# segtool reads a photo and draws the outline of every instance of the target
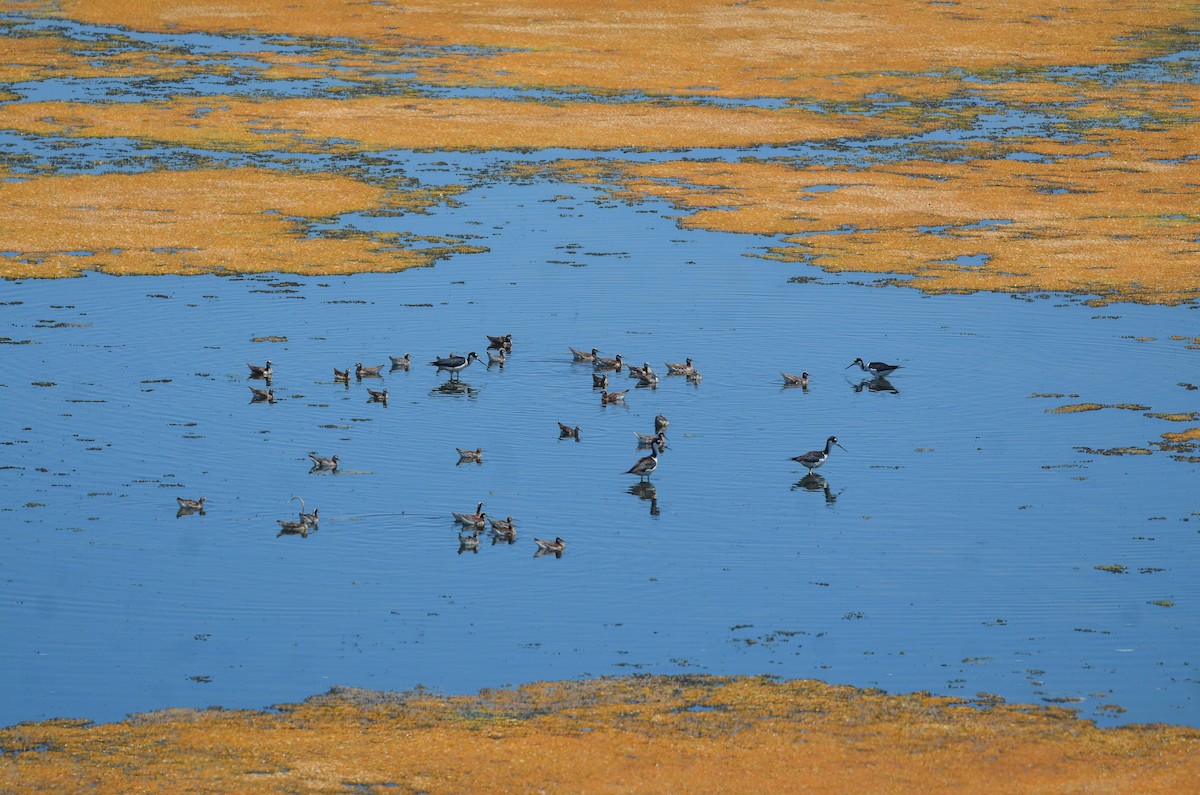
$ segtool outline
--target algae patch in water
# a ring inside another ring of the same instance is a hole
[[[1141,793],[1186,791],[1200,775],[1200,731],[1161,725],[1101,729],[1061,706],[1011,705],[992,695],[960,700],[921,693],[897,695],[812,681],[680,675],[536,683],[513,689],[487,690],[473,696],[441,696],[422,690],[398,694],[338,688],[298,704],[280,705],[267,712],[236,710],[166,710],[100,726],[77,720],[45,721],[0,729],[0,789],[14,793],[57,791],[234,791],[242,793],[344,791],[349,781],[365,791],[481,792],[608,791],[616,780],[641,792],[729,792],[731,780],[745,792],[850,792],[879,790],[879,770],[887,769],[889,786],[897,791],[960,792],[964,781],[1004,782],[1009,791],[1064,791],[1117,788],[1133,780]]]

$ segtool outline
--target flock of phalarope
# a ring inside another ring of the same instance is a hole
[[[592,389],[600,389],[601,406],[623,403],[630,390],[608,392],[609,374],[627,370],[630,378],[637,378],[639,387],[657,388],[659,379],[648,360],[640,367],[626,364],[620,353],[611,358],[601,356],[598,348],[587,351],[569,347],[573,362],[593,364]],[[455,522],[463,527],[459,534],[459,552],[478,552],[479,535],[486,530],[492,537],[492,542],[516,543],[515,519],[510,515],[504,520],[488,518],[479,502],[474,513],[452,513]],[[638,476],[641,489],[649,488],[649,478],[657,470],[660,455],[667,445],[665,431],[670,422],[663,414],[655,416],[654,434],[635,432],[639,449],[649,447],[650,453],[638,459],[625,473]],[[318,529],[318,508],[306,514],[302,498],[292,497],[302,503],[297,520],[278,520],[280,535],[306,535]],[[251,378],[266,381],[266,389],[250,386],[253,402],[276,403],[271,383],[274,373],[273,363],[268,360],[262,365],[247,363]],[[457,381],[462,371],[481,358],[473,351],[464,356],[453,353],[427,362],[439,372],[449,372],[451,381]],[[790,458],[813,474],[827,462],[834,446],[846,450],[832,434],[826,440],[824,447]],[[488,368],[496,364],[502,368],[512,347],[512,335],[488,336]],[[883,381],[902,366],[855,358],[845,370],[856,366],[876,380]],[[692,358],[687,357],[684,362],[664,362],[668,376],[683,376],[696,385],[701,378]],[[561,558],[566,542],[557,536],[553,541],[535,538],[536,555],[552,554]],[[204,516],[206,497],[195,499],[177,498],[178,516],[198,513]],[[336,473],[340,462],[339,456],[324,457],[309,453],[313,471]],[[357,380],[381,378],[384,365],[365,366],[358,361],[353,371]],[[460,463],[483,463],[483,448],[472,449],[456,448]],[[799,376],[781,372],[785,385],[808,389],[810,374],[805,371]],[[558,421],[560,438],[581,439],[580,427]],[[389,356],[392,370],[409,370],[412,355]],[[388,391],[366,388],[369,402],[387,403]],[[350,370],[333,368],[334,382],[349,385]]]

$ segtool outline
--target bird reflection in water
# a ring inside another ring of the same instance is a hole
[[[450,379],[433,388],[430,393],[433,396],[441,395],[458,396],[465,395],[472,399],[477,396],[479,390],[468,383],[455,379]]]
[[[800,489],[812,492],[823,492],[826,504],[832,506],[844,491],[844,488],[836,493],[833,493],[826,479],[822,476],[814,472],[810,472],[797,482],[791,487],[793,491]]]
[[[642,481],[628,488],[628,493],[632,494],[642,500],[650,503],[649,510],[650,515],[655,517],[659,515],[659,507],[657,501],[657,494],[655,485],[648,481]]]
[[[851,386],[855,393],[860,393],[865,389],[871,392],[884,392],[892,394],[899,394],[899,390],[895,388],[891,382],[884,376],[880,376],[862,380],[858,383],[851,383]]]

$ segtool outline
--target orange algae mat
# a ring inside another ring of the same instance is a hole
[[[272,34],[298,37],[315,45],[311,55],[259,52],[264,78],[337,76],[366,87],[411,72],[419,82],[452,86],[498,86],[578,91],[583,102],[523,101],[395,95],[297,99],[210,97],[130,103],[13,102],[0,106],[0,127],[30,134],[89,138],[124,137],[200,149],[367,152],[380,149],[619,148],[735,147],[905,135],[935,128],[968,127],[980,110],[952,110],[940,102],[966,95],[984,96],[1014,110],[1055,108],[1076,143],[1041,139],[980,143],[965,162],[917,161],[858,169],[827,169],[751,160],[719,165],[682,161],[605,170],[630,198],[667,199],[691,214],[681,222],[702,228],[781,236],[768,258],[809,262],[829,270],[911,275],[904,283],[930,292],[1055,291],[1095,294],[1099,303],[1117,300],[1176,304],[1200,294],[1200,218],[1193,207],[1198,91],[1193,81],[1109,84],[1037,72],[1058,65],[1121,64],[1171,50],[1195,19],[1195,5],[1170,1],[1148,9],[1114,1],[1054,7],[1028,0],[1000,4],[868,2],[846,7],[816,0],[738,4],[697,0],[654,3],[320,2],[316,0],[132,3],[109,0],[64,0],[54,6],[15,1],[13,9],[147,31]],[[57,276],[92,268],[124,273],[272,270],[305,273],[395,269],[468,249],[451,240],[444,248],[405,251],[404,241],[351,236],[314,242],[274,217],[228,229],[221,256],[179,255],[202,247],[161,243],[172,255],[156,258],[115,243],[104,257],[78,258],[97,247],[63,234],[72,213],[48,204],[26,216],[25,188],[0,190],[17,257],[0,276]],[[91,46],[44,33],[7,42],[0,73],[12,81],[63,75],[168,78],[229,71],[228,55],[127,52],[116,46]],[[824,106],[720,107],[668,101],[673,95],[784,99]],[[221,214],[210,197],[183,190],[177,216]],[[107,221],[130,230],[145,225],[140,208],[124,218],[113,208]],[[860,113],[882,91],[898,100],[889,108]],[[436,48],[415,59],[399,55],[414,44]],[[628,91],[665,98],[657,102],[622,101]],[[1008,159],[1023,152],[1046,157],[1045,164]],[[169,193],[179,176],[150,179]],[[343,181],[351,198],[371,189]],[[365,208],[349,200],[327,214]],[[979,82],[971,78],[998,74],[1007,80]],[[1143,120],[1139,130],[1126,129],[1130,117]]]
[[[101,726],[65,719],[0,729],[0,792],[15,793],[62,791],[171,793],[464,792],[1108,792],[1171,793],[1191,791],[1200,776],[1200,731],[1161,725],[1101,729],[1059,708],[999,704],[987,697],[973,703],[921,694],[897,696],[816,682],[742,678],[650,676],[538,684],[468,696],[444,697],[418,692],[397,695],[344,689],[268,712],[169,710]]]

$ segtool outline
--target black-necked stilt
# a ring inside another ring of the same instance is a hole
[[[800,386],[803,388],[807,388],[809,379],[809,373],[805,372],[798,376],[780,372],[784,380],[785,386]]]
[[[335,383],[338,382],[343,382],[348,384],[350,374],[349,369],[345,370],[339,370],[335,367],[333,370]]]
[[[601,397],[602,405],[609,404],[614,404],[619,402],[623,402],[629,390],[611,393],[602,390]]]
[[[674,375],[686,375],[693,371],[693,364],[692,360],[689,356],[684,363],[679,363],[665,362],[669,374]]]
[[[650,443],[651,455],[640,458],[625,474],[634,474],[639,476],[639,478],[646,479],[654,472],[658,464],[658,449],[656,440]]]
[[[585,362],[594,362],[598,356],[599,352],[597,348],[592,348],[590,353],[576,349],[572,347],[568,346],[573,356],[574,361]]]
[[[567,438],[575,438],[577,441],[580,437],[580,430],[579,426],[571,427],[559,421],[558,424],[560,431],[560,437]]]
[[[206,498],[202,496],[195,500],[186,498],[176,497],[178,505],[180,510],[191,511],[203,511]]]
[[[482,448],[478,448],[474,450],[456,448],[457,451],[460,457],[460,463],[466,462],[471,463],[482,463]]]
[[[483,502],[479,502],[477,506],[476,512],[471,514],[463,513],[452,513],[452,515],[458,523],[468,526],[483,526],[486,522],[486,515],[483,511]]]
[[[356,377],[360,379],[366,377],[380,377],[384,365],[365,367],[359,362],[355,364]]]
[[[822,466],[828,459],[832,446],[836,445],[844,450],[846,449],[841,446],[835,436],[830,436],[827,440],[826,444],[823,450],[813,450],[791,459],[806,467],[810,472]]]
[[[498,348],[504,350],[511,350],[512,346],[512,335],[508,334],[499,336],[487,335],[490,348]]]
[[[392,369],[408,369],[411,363],[411,355],[407,353],[402,357],[398,357],[389,355]]]
[[[388,400],[388,393],[386,389],[382,390],[383,391],[372,390],[368,388],[367,390],[369,394],[368,402],[380,402],[386,404]]]
[[[429,364],[437,367],[437,372],[446,371],[450,371],[452,379],[457,377],[460,372],[468,366],[473,361],[478,361],[479,358],[475,352],[471,352],[465,357],[453,354],[446,357],[440,357]]]
[[[308,457],[313,461],[313,469],[328,470],[337,470],[339,463],[339,457],[336,455],[330,458],[319,457],[310,453]]]
[[[846,369],[858,365],[862,371],[870,373],[875,376],[885,376],[902,367],[899,365],[892,365],[877,361],[867,364],[860,358],[856,358]]]
[[[256,365],[251,363],[246,363],[249,369],[252,377],[270,379],[273,373],[272,364],[268,359],[263,366]]]
[[[614,358],[596,357],[593,362],[595,369],[608,369],[620,371],[623,365],[622,355],[618,353]]]
[[[561,555],[565,548],[565,542],[561,537],[557,537],[552,541],[534,538],[535,543],[538,547],[538,554],[550,554]]]
[[[275,401],[273,389],[258,389],[254,387],[249,387],[252,393],[251,402],[263,402],[274,403]]]

